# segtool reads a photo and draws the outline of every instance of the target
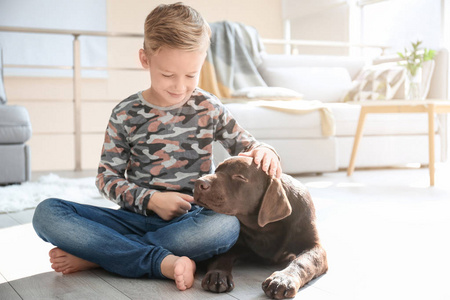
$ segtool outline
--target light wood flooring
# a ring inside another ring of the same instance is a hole
[[[301,289],[296,298],[305,300],[316,299],[409,299],[428,299],[439,300],[450,299],[449,285],[450,277],[450,164],[437,164],[436,187],[428,187],[428,170],[424,168],[416,169],[358,170],[349,179],[344,172],[327,173],[320,176],[302,176],[297,178],[308,186],[315,202],[319,224],[319,231],[329,259],[329,272]],[[178,292],[171,281],[123,278],[99,269],[64,275],[53,272],[48,261],[48,251],[53,247],[42,241],[36,236],[30,223],[34,210],[27,210],[18,213],[0,214],[0,299],[109,299],[266,299],[261,289],[261,283],[275,268],[247,263],[239,263],[235,269],[234,276],[236,287],[232,292],[225,294],[214,294],[203,291],[200,284],[203,273],[197,274],[194,288],[184,292]],[[90,172],[84,173],[67,172],[59,175],[73,177],[92,176]],[[40,174],[33,174],[34,178]]]

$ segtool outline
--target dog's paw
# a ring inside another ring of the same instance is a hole
[[[262,283],[262,288],[266,295],[271,298],[275,299],[294,298],[301,285],[300,279],[296,276],[289,274],[285,274],[287,273],[279,271],[275,272]]]
[[[220,270],[214,270],[207,272],[205,276],[202,281],[202,289],[213,292],[218,293],[228,292],[234,289],[234,284],[232,275],[228,272]]]

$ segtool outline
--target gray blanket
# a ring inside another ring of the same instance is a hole
[[[263,45],[255,28],[239,23],[224,21],[210,24],[212,31],[211,43],[205,63],[202,70],[199,86],[221,98],[227,98],[231,96],[232,92],[246,87],[259,86],[267,86],[256,68],[261,62],[260,54],[264,49]]]

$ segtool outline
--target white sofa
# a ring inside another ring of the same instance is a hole
[[[331,110],[335,119],[335,134],[328,137],[322,135],[320,113],[316,111],[304,114],[290,113],[240,102],[225,104],[239,123],[259,140],[275,147],[281,157],[283,171],[290,174],[331,172],[348,167],[361,106],[342,102],[341,99],[361,70],[372,63],[360,58],[338,56],[274,55],[264,54],[262,63],[258,69],[268,86],[278,86],[292,89],[304,94],[304,100],[320,100]],[[356,167],[384,167],[401,165],[412,163],[428,164],[428,123],[427,114],[368,114],[356,161]],[[434,60],[435,62],[427,99],[448,99],[448,51],[440,50]],[[439,116],[436,120],[436,159],[445,160],[447,151],[447,129],[446,116]],[[215,147],[216,162],[223,160],[227,155],[222,147]]]

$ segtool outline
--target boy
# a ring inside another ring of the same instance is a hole
[[[148,89],[130,96],[116,106],[112,113],[106,132],[96,183],[102,194],[122,207],[118,210],[88,206],[57,199],[48,199],[37,206],[33,222],[34,228],[41,238],[57,246],[49,252],[53,270],[65,274],[100,266],[109,271],[128,277],[170,278],[174,280],[178,289],[183,290],[190,288],[194,281],[195,263],[226,251],[236,242],[239,232],[239,223],[235,217],[218,214],[193,204],[192,194],[195,180],[201,176],[215,171],[212,161],[212,144],[214,140],[220,141],[231,154],[253,156],[256,163],[272,175],[280,176],[281,170],[278,157],[272,149],[259,143],[236,123],[217,98],[197,87],[200,71],[209,45],[210,31],[209,26],[195,10],[180,3],[169,5],[159,5],[146,18],[144,48],[138,52],[142,66],[150,71],[151,85]]]

